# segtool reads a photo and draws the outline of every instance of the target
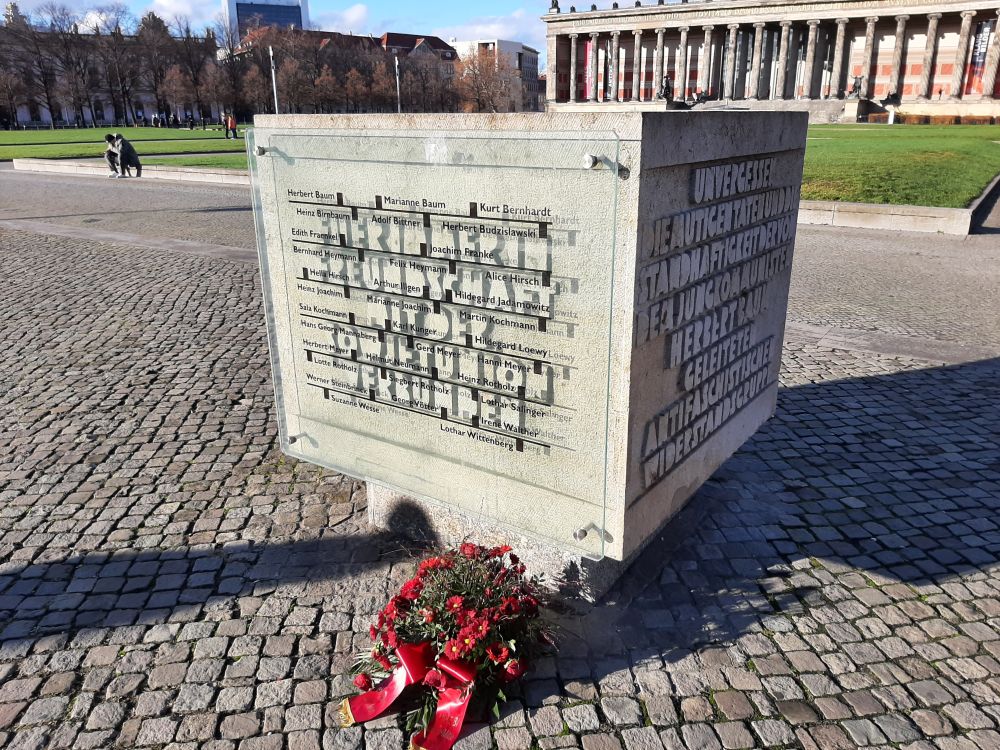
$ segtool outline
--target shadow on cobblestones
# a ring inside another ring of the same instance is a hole
[[[688,670],[730,667],[757,654],[752,646],[762,636],[792,632],[794,618],[811,617],[811,626],[857,650],[854,661],[865,663],[913,653],[898,637],[885,654],[873,645],[861,650],[862,637],[850,621],[868,617],[869,636],[885,636],[912,620],[893,606],[899,601],[972,600],[963,580],[984,578],[998,567],[1000,540],[1000,358],[958,366],[921,369],[803,384],[786,375],[776,416],[724,466],[644,553],[605,601],[584,618],[567,621],[563,657],[589,660],[597,665],[597,681],[615,680],[621,669],[659,667],[683,676]],[[735,653],[718,648],[716,644],[743,644]]]
[[[355,584],[370,568],[377,571],[379,596],[383,590],[386,567],[409,561],[437,542],[429,535],[418,545],[411,541],[402,544],[393,531],[412,523],[428,527],[416,505],[387,519],[389,531],[352,534],[335,533],[318,538],[271,543],[233,542],[218,548],[209,546],[167,549],[100,551],[22,566],[0,565],[0,654],[26,646],[29,639],[60,634],[71,638],[83,629],[182,623],[215,612],[228,614],[237,607],[237,598],[284,590],[285,595],[330,596],[338,590],[337,581],[347,579],[351,584],[343,588],[361,594]]]

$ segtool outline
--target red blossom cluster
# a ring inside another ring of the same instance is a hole
[[[552,642],[539,619],[539,597],[536,580],[526,578],[524,566],[508,546],[486,547],[464,542],[455,550],[449,550],[420,562],[414,577],[406,582],[382,610],[369,631],[374,643],[368,663],[374,673],[389,673],[396,664],[395,651],[401,644],[430,642],[436,647],[436,662],[442,658],[474,666],[477,676],[476,684],[501,684],[517,679],[527,671],[530,658]],[[423,681],[428,687],[442,687],[447,681],[438,668],[427,673]],[[368,671],[361,671],[354,683],[362,690],[370,689],[372,681]]]

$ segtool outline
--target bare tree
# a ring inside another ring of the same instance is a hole
[[[355,111],[360,111],[361,104],[367,97],[369,89],[364,77],[357,69],[351,68],[348,72],[345,81],[345,98],[348,111],[353,107]]]
[[[96,53],[102,65],[112,99],[120,100],[123,120],[127,123],[130,119],[134,124],[138,120],[134,104],[134,94],[140,82],[140,69],[136,39],[137,23],[125,5],[118,3],[95,8],[91,14]]]
[[[4,116],[8,123],[16,123],[18,104],[25,100],[26,88],[22,78],[16,70],[4,63],[0,63],[0,95],[3,101],[3,108],[8,114]]]
[[[199,37],[194,34],[189,19],[179,16],[174,19],[173,29],[176,41],[177,63],[186,75],[191,85],[192,97],[191,99],[204,126],[205,110],[202,93],[202,77],[203,65],[206,58],[214,58],[217,48],[214,34],[211,29],[206,30],[205,37]]]
[[[171,105],[168,109],[175,111],[182,111],[194,100],[194,87],[190,78],[180,65],[173,65],[167,70],[163,81],[158,92],[161,97]]]
[[[139,67],[144,78],[146,86],[153,92],[156,98],[158,111],[165,112],[169,109],[169,103],[159,92],[164,82],[167,71],[174,62],[175,56],[175,44],[167,25],[161,18],[152,12],[148,12],[141,18],[136,37]]]
[[[243,77],[248,68],[246,56],[240,53],[240,39],[238,31],[220,17],[216,21],[214,27],[215,37],[219,52],[217,61],[206,62],[206,66],[210,65],[218,69],[225,81],[223,89],[225,95],[219,100],[225,108],[234,111],[243,105],[242,84]],[[216,86],[222,87],[222,82],[216,81]]]
[[[469,111],[482,112],[497,112],[504,111],[510,102],[511,83],[514,73],[512,65],[506,56],[487,49],[479,49],[461,60],[456,66],[456,87],[464,107]]]
[[[344,99],[344,90],[339,81],[332,71],[329,65],[324,65],[319,76],[314,80],[315,101],[317,108],[324,112],[332,111],[342,104]]]
[[[289,57],[282,62],[277,74],[277,84],[289,113],[300,112],[313,102],[313,78],[307,74],[303,67],[296,59]]]
[[[269,112],[273,106],[273,100],[271,94],[271,84],[269,77],[265,76],[257,65],[251,65],[242,77],[240,90],[244,100],[257,112]]]
[[[4,27],[7,34],[13,41],[17,57],[17,67],[23,72],[25,85],[28,91],[27,96],[34,102],[40,102],[50,114],[50,127],[54,127],[58,112],[56,92],[58,72],[52,49],[52,37],[43,29],[38,27],[30,17],[19,16]]]

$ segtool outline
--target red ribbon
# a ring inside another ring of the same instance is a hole
[[[418,644],[402,644],[395,650],[401,664],[394,669],[393,673],[374,690],[342,701],[338,710],[338,722],[342,728],[375,718],[386,711],[407,686],[421,681],[433,663],[433,650],[429,641]]]
[[[436,664],[445,677],[446,683],[439,696],[436,712],[429,726],[412,737],[410,746],[412,750],[449,750],[460,735],[471,696],[476,670],[473,665],[442,658]]]
[[[374,719],[386,711],[407,686],[421,681],[434,666],[442,673],[444,684],[441,688],[436,711],[429,726],[412,737],[410,746],[412,750],[450,750],[461,733],[476,674],[476,666],[441,657],[435,664],[433,647],[429,641],[419,644],[402,644],[396,651],[400,663],[378,688],[342,701],[338,710],[338,722],[341,728]]]

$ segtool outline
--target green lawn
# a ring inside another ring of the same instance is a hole
[[[129,141],[163,140],[213,138],[222,137],[221,127],[214,130],[128,127],[124,128],[83,128],[79,129],[8,131],[0,130],[0,146],[61,144],[66,143],[97,143],[103,141],[104,135],[110,132],[121,132]],[[240,132],[244,129],[241,125]]]
[[[802,190],[802,199],[957,207],[966,207],[1000,171],[1000,126],[819,125],[809,129]],[[144,163],[236,169],[247,169],[244,140],[225,140],[220,130],[213,131],[142,128],[126,128],[121,131],[134,143]],[[0,161],[19,157],[58,158],[99,157],[103,152],[103,129],[43,131],[0,131]],[[197,154],[205,152],[222,153],[169,159],[147,158],[170,154]]]
[[[824,125],[810,127],[805,162],[802,191],[803,200],[830,200],[869,203],[907,204],[946,207],[966,207],[1000,171],[1000,126]]]
[[[247,170],[247,158],[245,153],[240,154],[230,154],[187,156],[178,157],[142,158],[143,165],[165,165],[183,167],[202,167],[222,169]]]
[[[246,148],[243,138],[226,140],[220,130],[210,137],[178,138],[155,140],[131,140],[141,158],[148,155],[178,154],[208,152],[231,152],[242,151]],[[105,148],[102,131],[95,140],[86,142],[34,145],[0,145],[0,162],[17,158],[46,158],[51,159],[74,158],[90,158],[102,156]],[[191,131],[180,131],[190,137]]]

